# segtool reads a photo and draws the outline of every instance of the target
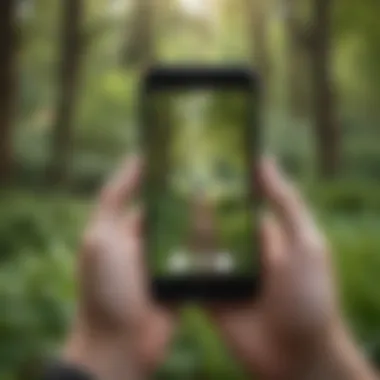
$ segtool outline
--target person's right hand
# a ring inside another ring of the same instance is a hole
[[[311,368],[320,366],[319,360],[324,360],[325,354],[339,361],[340,351],[351,350],[339,312],[329,255],[329,250],[323,236],[316,226],[306,206],[295,188],[284,176],[271,160],[265,160],[259,170],[260,181],[264,195],[273,213],[263,222],[262,235],[263,277],[262,292],[259,299],[240,306],[232,305],[216,306],[210,313],[220,330],[229,347],[252,373],[257,373],[266,379],[301,379],[308,378],[306,374],[313,376]]]

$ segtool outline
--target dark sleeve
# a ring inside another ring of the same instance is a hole
[[[42,380],[99,380],[83,369],[73,366],[67,363],[61,362],[56,362],[46,367],[42,376]]]

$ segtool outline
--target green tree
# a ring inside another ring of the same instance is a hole
[[[127,67],[131,65],[135,67],[145,67],[152,63],[155,55],[154,52],[155,49],[153,35],[154,21],[153,17],[154,13],[154,2],[151,0],[134,0],[131,17],[126,18],[128,24],[126,29],[127,33],[122,53],[123,64]]]
[[[287,0],[285,4],[285,23],[287,46],[286,45],[287,63],[287,68],[289,96],[289,104],[292,116],[296,118],[306,118],[310,116],[310,87],[311,83],[310,76],[309,51],[309,42],[311,29],[307,25],[309,20],[306,16],[305,3],[298,0]]]
[[[310,52],[312,75],[313,97],[312,103],[313,111],[313,117],[319,162],[318,168],[320,176],[326,178],[334,177],[337,173],[339,167],[340,153],[340,139],[339,122],[337,118],[337,114],[334,90],[334,84],[331,73],[332,61],[331,57],[332,25],[332,0],[313,0],[312,5],[312,9],[313,17],[312,21],[313,31],[312,46]]]
[[[270,58],[268,42],[268,2],[260,0],[251,0],[249,3],[250,29],[250,35],[252,39],[252,50],[253,62],[263,81],[266,89],[267,88],[270,76]]]
[[[77,96],[79,80],[79,71],[83,45],[83,37],[81,25],[84,4],[82,0],[62,0],[63,11],[61,29],[61,61],[58,73],[60,88],[56,113],[56,118],[52,133],[52,149],[50,163],[49,177],[53,183],[62,183],[67,182],[69,173],[74,122],[75,118],[75,107],[77,103]]]
[[[1,90],[0,95],[0,183],[6,182],[11,177],[12,155],[12,125],[15,97],[15,81],[16,77],[15,66],[15,50],[17,46],[16,33],[15,27],[16,21],[16,2],[12,0],[5,0],[0,2],[0,86]]]
[[[313,124],[316,144],[317,167],[319,176],[328,179],[334,177],[338,172],[340,161],[340,141],[339,122],[337,118],[336,101],[334,90],[335,83],[332,77],[332,67],[333,63],[332,56],[332,0],[313,0],[301,3],[296,0],[286,0],[285,5],[285,20],[288,37],[288,76],[291,108],[293,116],[306,118],[309,113]]]

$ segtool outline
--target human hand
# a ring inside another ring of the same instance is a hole
[[[305,372],[314,365],[313,360],[319,360],[322,350],[329,350],[338,342],[345,340],[346,334],[340,317],[328,247],[323,236],[316,226],[312,217],[297,191],[283,175],[272,161],[268,160],[261,164],[259,176],[263,192],[274,214],[264,220],[262,232],[263,288],[259,299],[239,306],[229,305],[215,307],[210,313],[230,348],[251,372],[256,372],[266,379],[288,379],[304,378]]]
[[[144,378],[162,359],[173,328],[173,316],[170,310],[155,303],[151,298],[148,291],[145,270],[141,250],[142,241],[140,232],[141,214],[137,209],[132,209],[132,199],[138,188],[141,175],[141,162],[135,158],[128,160],[105,187],[101,194],[100,201],[86,232],[79,258],[79,303],[76,323],[65,348],[64,356],[66,360],[84,367],[102,379],[116,380],[125,378],[136,379]]]

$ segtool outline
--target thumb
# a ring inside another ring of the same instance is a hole
[[[274,215],[270,213],[266,213],[264,216],[261,227],[261,258],[264,286],[273,277],[285,259],[285,250],[284,248],[286,243],[284,234],[279,223]]]

